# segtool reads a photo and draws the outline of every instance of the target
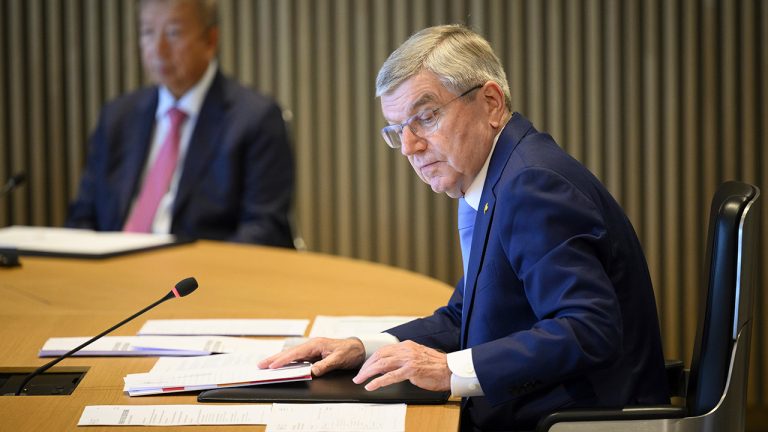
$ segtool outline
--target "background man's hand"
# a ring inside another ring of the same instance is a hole
[[[278,368],[295,361],[313,361],[312,371],[313,375],[320,376],[330,371],[338,369],[354,369],[360,366],[365,361],[365,349],[361,341],[356,338],[342,339],[314,338],[302,344],[269,357],[258,363],[259,368]]]
[[[353,381],[358,384],[362,383],[374,375],[383,374],[366,385],[367,390],[375,390],[381,387],[406,380],[421,388],[436,391],[449,391],[451,372],[447,364],[447,354],[410,341],[405,341],[397,344],[387,346],[378,350],[366,361]]]

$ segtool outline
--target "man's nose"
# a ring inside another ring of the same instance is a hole
[[[150,46],[151,51],[157,56],[165,56],[168,46],[168,42],[165,36],[162,32],[158,32],[155,36],[151,41]]]
[[[424,140],[413,132],[410,127],[405,126],[401,135],[401,151],[403,155],[408,156],[417,153],[425,148],[425,144]]]

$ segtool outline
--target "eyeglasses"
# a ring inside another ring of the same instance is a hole
[[[383,127],[381,131],[382,136],[389,147],[396,149],[402,147],[402,136],[404,128],[407,126],[415,136],[423,138],[435,132],[439,126],[440,115],[442,111],[446,106],[455,101],[482,87],[484,84],[478,84],[452,99],[439,107],[420,112],[409,118],[404,123],[390,125]]]

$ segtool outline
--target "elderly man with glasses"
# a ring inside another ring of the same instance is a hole
[[[388,126],[381,131],[385,142],[406,156],[419,177],[435,191],[459,200],[459,233],[464,261],[464,273],[447,305],[428,316],[391,329],[374,337],[343,339],[315,339],[264,360],[261,367],[278,367],[294,360],[313,360],[315,376],[337,368],[361,368],[354,381],[360,384],[375,376],[365,387],[370,391],[405,379],[424,389],[447,390],[462,398],[462,430],[509,430],[533,428],[541,416],[565,407],[613,407],[669,403],[654,294],[642,248],[627,217],[603,185],[584,166],[564,152],[549,135],[538,132],[526,118],[512,111],[509,88],[502,65],[485,39],[462,26],[438,26],[419,31],[391,54],[378,73],[377,91]]]

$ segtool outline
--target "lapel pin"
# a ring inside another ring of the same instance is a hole
[[[488,203],[485,203],[484,208],[484,214],[487,213],[488,209]]]

